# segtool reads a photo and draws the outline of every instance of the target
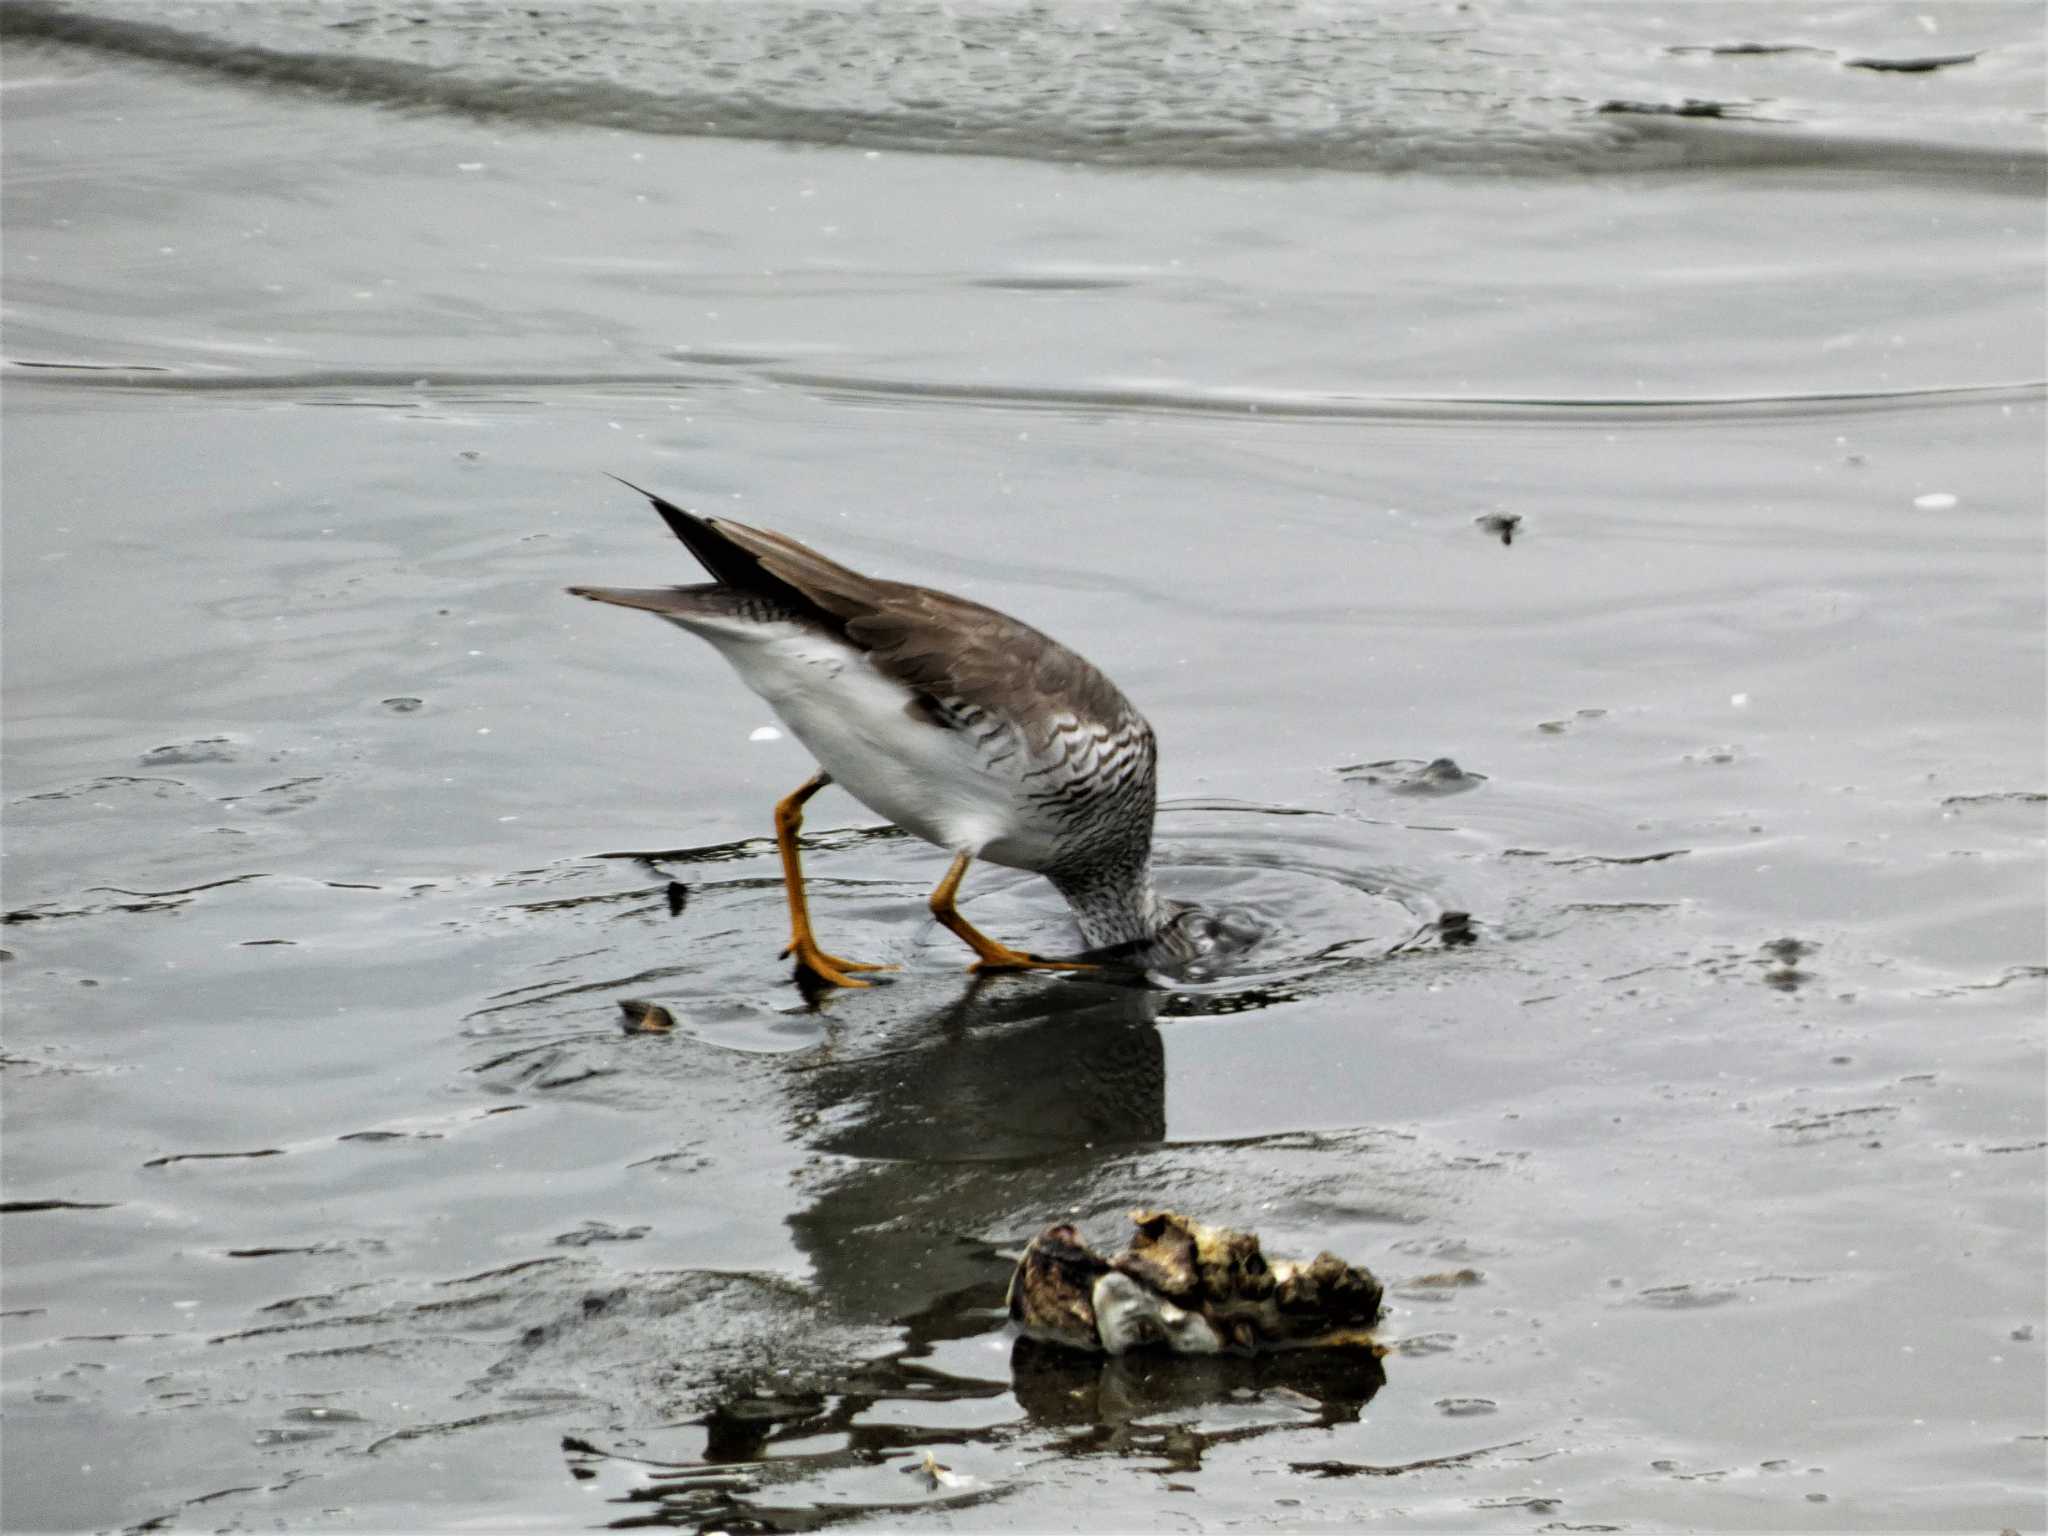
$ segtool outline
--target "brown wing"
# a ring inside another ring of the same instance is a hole
[[[1058,731],[1062,716],[1115,731],[1139,719],[1126,698],[1104,674],[1076,653],[1036,629],[984,605],[933,589],[866,577],[829,560],[787,536],[722,520],[707,520],[711,528],[756,559],[764,571],[843,624],[846,637],[867,651],[879,670],[945,705],[958,701],[1021,726],[1034,747],[1043,749]]]
[[[623,480],[649,501],[722,588],[768,600],[797,616],[821,624],[868,652],[877,667],[940,706],[931,712],[935,722],[962,723],[954,704],[1006,720],[1020,730],[1034,750],[1045,750],[1068,716],[1084,728],[1100,724],[1115,733],[1143,723],[1115,684],[1083,658],[1035,629],[984,605],[931,589],[863,576],[780,533],[694,514]]]

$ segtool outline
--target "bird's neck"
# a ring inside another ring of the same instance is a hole
[[[1072,907],[1086,949],[1093,950],[1154,941],[1170,917],[1170,908],[1156,896],[1149,856],[1137,864],[1081,873],[1049,872],[1049,877]]]

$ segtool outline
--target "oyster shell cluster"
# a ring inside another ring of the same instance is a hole
[[[1117,1356],[1135,1348],[1161,1345],[1180,1354],[1256,1353],[1267,1350],[1368,1343],[1366,1334],[1381,1316],[1382,1287],[1370,1272],[1325,1252],[1306,1262],[1266,1260],[1256,1235],[1202,1224],[1170,1211],[1132,1211],[1135,1232],[1124,1251],[1106,1259],[1089,1248],[1071,1224],[1051,1225],[1032,1240],[1012,1277],[1007,1298],[1010,1316],[1028,1337]]]

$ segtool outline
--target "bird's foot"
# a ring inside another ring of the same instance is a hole
[[[895,971],[899,966],[853,961],[824,952],[807,934],[799,937],[782,951],[781,958],[794,958],[799,967],[828,984],[852,988],[866,987],[873,984],[847,973]]]
[[[1003,946],[1003,953],[983,956],[968,967],[971,973],[983,974],[1037,970],[1070,970],[1081,971],[1102,969],[1099,965],[1090,962],[1047,959],[1023,952],[1012,951]]]

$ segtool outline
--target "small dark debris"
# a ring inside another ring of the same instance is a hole
[[[1846,67],[1886,73],[1927,73],[1946,68],[1975,62],[1981,54],[1973,52],[1951,55],[1906,57],[1890,59],[1871,57],[1852,58],[1844,61]]]
[[[1460,911],[1447,911],[1431,922],[1425,922],[1415,932],[1386,951],[1391,956],[1425,947],[1432,937],[1440,947],[1448,948],[1469,945],[1478,941],[1471,914]]]
[[[92,1210],[112,1208],[117,1202],[88,1202],[59,1199],[31,1199],[0,1202],[0,1214],[23,1214],[61,1210]]]
[[[618,1005],[625,1017],[622,1027],[626,1033],[667,1033],[675,1030],[675,1021],[669,1010],[659,1004],[637,999],[620,999]]]
[[[666,896],[669,914],[672,918],[680,916],[686,908],[688,897],[688,887],[682,882],[670,880],[666,888]]]
[[[1504,546],[1511,546],[1522,519],[1521,514],[1495,512],[1480,515],[1474,518],[1474,523],[1486,534],[1498,537]]]
[[[395,696],[381,700],[382,705],[391,712],[401,714],[416,712],[423,707],[424,702],[421,698],[410,696]]]
[[[297,941],[273,938],[253,941],[241,941],[239,947],[296,947]]]

